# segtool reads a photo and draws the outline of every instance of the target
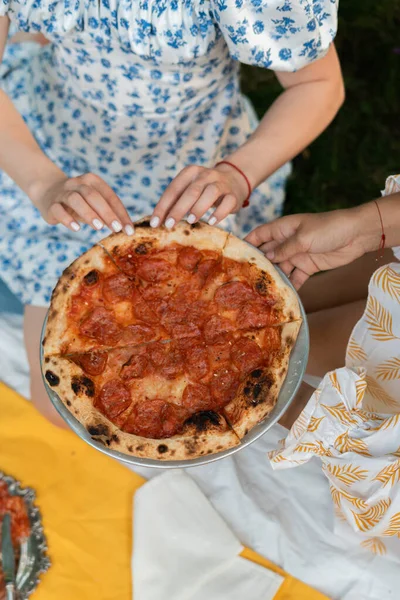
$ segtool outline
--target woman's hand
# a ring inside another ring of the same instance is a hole
[[[110,187],[98,176],[92,173],[88,173],[74,178],[68,178],[64,175],[44,187],[41,181],[40,189],[36,191],[35,196],[32,200],[46,222],[52,225],[61,224],[74,231],[78,231],[80,227],[79,222],[85,223],[97,230],[101,230],[105,224],[113,231],[118,232],[123,229],[129,236],[134,233],[132,222],[122,202]]]
[[[152,227],[156,227],[165,222],[166,228],[171,228],[187,214],[187,221],[192,224],[199,220],[210,208],[217,207],[209,219],[210,225],[215,225],[231,213],[237,212],[242,206],[248,194],[247,182],[234,168],[224,164],[213,168],[207,168],[199,166],[189,166],[183,169],[165,190],[153,213],[150,223]]]
[[[328,270],[348,264],[361,256],[369,250],[363,237],[363,219],[357,207],[356,209],[339,210],[320,214],[302,214],[285,216],[272,222],[258,227],[247,236],[246,240],[263,251],[270,260],[279,264],[280,268],[289,276],[294,286],[299,289],[310,276],[319,271]],[[371,206],[368,210],[377,210]]]

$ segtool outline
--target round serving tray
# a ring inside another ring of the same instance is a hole
[[[47,544],[43,529],[40,511],[34,504],[35,498],[35,492],[30,488],[23,488],[20,483],[12,477],[0,472],[0,480],[5,482],[11,495],[15,496],[19,496],[23,498],[26,506],[30,524],[31,533],[27,540],[21,544],[21,550],[16,577],[17,600],[25,600],[29,598],[40,582],[39,575],[45,573],[49,568],[51,563],[47,555]]]
[[[239,445],[221,452],[193,459],[171,461],[173,460],[157,460],[134,457],[108,448],[99,442],[94,440],[82,424],[68,410],[54,391],[48,385],[43,376],[44,384],[51,401],[58,412],[76,434],[90,445],[105,454],[125,463],[142,467],[149,467],[165,469],[193,467],[216,461],[236,453],[254,442],[268,431],[281,417],[287,410],[294,398],[303,378],[308,360],[309,348],[309,333],[306,315],[302,304],[291,282],[279,268],[275,267],[284,281],[295,291],[301,310],[302,321],[297,340],[290,357],[287,376],[282,386],[276,405],[267,417],[258,424],[244,437]],[[42,328],[40,349],[41,364],[43,360],[43,347],[42,342],[46,327],[47,315]]]

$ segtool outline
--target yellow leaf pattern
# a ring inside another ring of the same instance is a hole
[[[379,341],[388,341],[396,339],[400,339],[393,334],[393,327],[392,316],[385,307],[381,305],[377,299],[369,295],[365,316],[366,321],[369,326],[369,330],[373,338]]]
[[[380,287],[384,292],[389,294],[395,301],[400,302],[400,277],[398,273],[388,265],[377,271],[374,275],[373,279],[374,283]]]
[[[340,490],[331,485],[330,490],[333,501],[336,507],[341,507],[341,498],[345,499],[360,510],[366,510],[368,507],[367,503],[361,499],[351,495],[351,494],[343,490]]]
[[[398,460],[384,468],[378,473],[374,479],[383,483],[383,488],[387,485],[391,487],[400,480],[400,460]]]
[[[396,512],[391,518],[389,523],[389,527],[384,531],[383,535],[386,536],[396,536],[400,537],[400,512]]]
[[[341,453],[352,452],[365,456],[372,456],[368,451],[368,447],[364,441],[360,439],[354,439],[350,438],[347,431],[342,434],[336,438],[334,445]]]
[[[331,475],[343,483],[347,486],[351,486],[354,482],[363,480],[367,478],[368,472],[367,470],[364,470],[359,467],[348,464],[341,466],[328,463],[325,468],[328,470]]]
[[[340,385],[338,381],[337,375],[338,374],[334,371],[329,374],[329,375],[331,382],[334,388],[341,394],[341,390]]]
[[[307,430],[307,428],[308,420],[304,413],[305,412],[302,412],[294,424],[291,431],[296,440],[297,439]]]
[[[353,360],[356,361],[360,361],[362,362],[367,360],[367,356],[365,352],[361,346],[352,338],[351,338],[348,344],[347,351],[348,356]]]
[[[323,416],[319,418],[313,417],[311,417],[309,426],[308,427],[308,431],[311,432],[315,432],[318,428],[321,423],[324,419],[325,417]]]
[[[367,387],[367,383],[365,379],[362,379],[356,382],[356,405],[358,406],[361,404],[365,394],[365,391]]]
[[[355,511],[351,511],[358,528],[364,532],[368,531],[377,525],[384,515],[390,506],[392,500],[388,499],[383,499],[363,513],[356,513]]]
[[[273,456],[272,455],[271,460],[273,460],[273,462],[278,463],[283,462],[287,460],[285,457],[280,454],[279,455]]]
[[[391,408],[395,408],[399,407],[399,403],[393,398],[382,388],[380,384],[371,377],[366,375],[367,391],[371,397],[380,402],[384,405]]]
[[[369,538],[361,542],[361,546],[369,550],[375,554],[382,556],[383,556],[387,553],[386,547],[383,541],[376,537],[372,537],[374,538]]]
[[[400,458],[400,446],[396,451],[392,453],[395,456]]]
[[[384,419],[380,425],[376,427],[371,429],[373,431],[384,430],[389,429],[396,426],[399,421],[400,417],[400,414],[396,414],[391,417]]]
[[[386,381],[396,379],[400,379],[400,358],[393,358],[393,359],[386,361],[377,367],[376,371],[377,373],[377,378]]]
[[[348,411],[343,403],[339,403],[333,406],[330,406],[323,404],[320,405],[327,410],[334,418],[338,419],[341,423],[345,425],[352,424],[356,424],[355,420]]]

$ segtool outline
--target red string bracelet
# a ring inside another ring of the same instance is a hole
[[[252,187],[248,178],[242,170],[234,164],[228,161],[223,160],[219,162],[215,165],[216,167],[220,165],[224,164],[228,165],[234,169],[243,177],[246,182],[248,189],[248,194],[243,204],[243,208],[249,206],[249,202],[252,191]]]
[[[384,232],[384,228],[383,221],[380,209],[377,200],[373,200],[376,205],[379,215],[381,226],[382,232],[380,241],[377,253],[378,253],[376,261],[377,260],[383,257],[384,250],[385,246],[386,236]]]

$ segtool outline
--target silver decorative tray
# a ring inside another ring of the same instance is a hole
[[[5,482],[11,495],[16,496],[21,496],[24,500],[26,506],[29,519],[31,532],[29,538],[21,544],[19,562],[16,577],[17,600],[27,600],[40,582],[39,575],[45,573],[49,568],[51,563],[47,555],[47,544],[42,525],[40,512],[34,503],[36,497],[34,491],[30,488],[23,488],[20,483],[12,477],[0,472],[0,480]]]
[[[244,437],[239,445],[221,452],[193,459],[170,461],[165,461],[135,457],[110,449],[93,439],[85,428],[64,405],[56,393],[48,385],[43,376],[43,381],[49,397],[57,411],[75,433],[90,445],[105,454],[125,463],[142,467],[150,467],[166,469],[193,467],[216,461],[236,453],[254,442],[263,435],[279,420],[289,407],[295,396],[303,378],[308,360],[309,350],[309,332],[305,310],[296,291],[288,278],[279,268],[275,267],[284,281],[295,291],[301,310],[302,321],[297,340],[290,357],[287,376],[282,386],[276,405],[267,417],[258,424]],[[40,344],[40,359],[43,363],[43,347],[42,342],[45,332],[47,321],[47,315],[43,325]]]

